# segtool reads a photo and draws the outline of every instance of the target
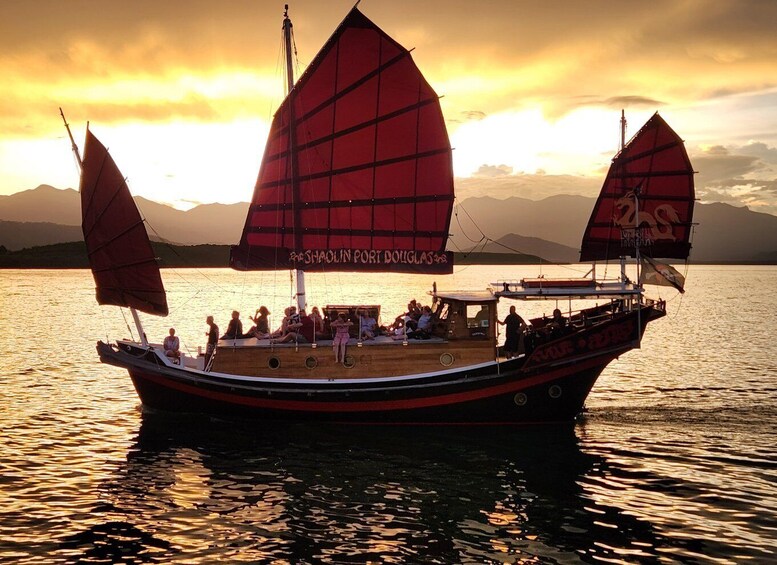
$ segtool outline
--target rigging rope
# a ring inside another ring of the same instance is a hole
[[[463,254],[465,258],[474,253],[480,252],[484,252],[486,245],[490,243],[497,245],[511,252],[528,256],[530,254],[522,250],[514,248],[487,236],[479,227],[477,223],[463,206],[458,201],[454,210],[454,215],[461,231],[465,238],[476,245],[468,251],[463,251],[450,237],[449,240],[458,251]],[[466,232],[459,219],[458,212],[459,207],[470,220],[475,228],[482,235],[479,240],[472,239]],[[565,269],[567,269],[576,273],[580,273],[581,269],[565,264],[559,263],[555,266]],[[541,274],[543,265],[551,263],[538,255]]]

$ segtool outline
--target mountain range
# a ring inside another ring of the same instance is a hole
[[[576,262],[582,234],[596,199],[582,196],[560,195],[535,201],[517,197],[501,199],[486,196],[468,198],[456,204],[448,248],[457,252],[502,253],[518,252],[541,257],[550,262]],[[720,203],[704,204],[696,203],[694,219],[697,224],[693,240],[692,260],[698,262],[728,262],[759,263],[777,262],[777,217]],[[42,185],[35,189],[0,197],[0,245],[11,251],[34,246],[81,240],[80,221],[80,199],[77,191],[70,189],[60,190],[47,185]],[[150,238],[181,245],[234,244],[239,241],[249,203],[200,205],[185,212],[138,196],[136,202],[148,225]]]

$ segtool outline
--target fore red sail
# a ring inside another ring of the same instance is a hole
[[[82,212],[82,227],[90,264],[96,285],[96,295],[98,304],[131,307],[144,312],[166,316],[168,312],[165,289],[162,282],[159,268],[143,222],[123,177],[107,150],[91,132],[87,130],[84,151],[80,189]]]
[[[608,260],[622,256],[635,256],[637,243],[642,256],[685,259],[689,256],[694,198],[694,172],[682,140],[656,112],[614,158],[584,234],[580,261]]]
[[[431,273],[452,273],[452,254],[445,251],[454,197],[451,149],[439,100],[414,63],[409,53],[355,8],[346,17],[293,88],[274,118],[240,244],[231,250],[231,267],[242,270],[282,269],[291,268],[315,271],[385,271]]]

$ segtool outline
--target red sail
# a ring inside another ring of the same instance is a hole
[[[231,266],[240,270],[293,268],[316,271],[383,271],[433,273],[452,273],[452,254],[445,251],[454,196],[451,149],[439,100],[414,63],[409,53],[354,7],[320,51],[275,115],[240,244],[232,249]]]
[[[641,255],[653,257],[686,259],[689,254],[694,198],[694,173],[682,140],[656,112],[648,121],[614,158],[583,237],[580,261],[596,261],[636,255],[635,248],[638,242]]]
[[[168,311],[166,296],[159,269],[143,222],[123,177],[107,150],[93,134],[87,130],[84,152],[80,189],[82,212],[82,226],[90,263],[96,285],[97,303],[102,304],[130,307],[152,314],[167,315]]]

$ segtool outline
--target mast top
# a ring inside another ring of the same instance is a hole
[[[621,118],[620,120],[621,130],[620,151],[625,147],[625,141],[627,121],[626,121],[624,108],[623,110],[622,108]]]

